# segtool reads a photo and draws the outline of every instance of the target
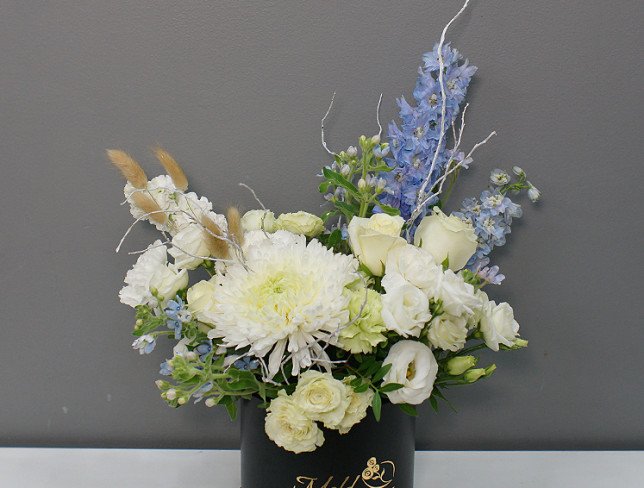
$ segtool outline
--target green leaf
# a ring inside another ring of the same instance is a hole
[[[404,403],[406,404],[399,404],[400,409],[405,413],[408,415],[416,417],[418,414],[417,410],[414,406]]]
[[[449,267],[449,256],[447,256],[441,264],[443,268],[443,270],[447,270]]]
[[[369,388],[369,385],[366,383],[364,383],[353,388],[355,393],[362,393],[366,392]]]
[[[326,245],[329,249],[334,247],[341,242],[342,238],[342,233],[340,229],[336,229],[330,233],[326,241]]]
[[[381,416],[382,403],[382,400],[379,393],[375,392],[372,402],[372,406],[374,417],[379,423]]]
[[[404,385],[397,383],[388,383],[384,385],[379,389],[381,393],[387,393],[392,392],[404,387]]]
[[[392,364],[385,364],[380,368],[372,378],[372,382],[375,383],[381,380],[390,370],[392,366]]]
[[[335,216],[338,215],[338,211],[336,210],[330,210],[332,211],[328,211],[322,214],[321,219],[324,221],[322,222],[327,222],[330,218]]]
[[[360,206],[353,204],[348,204],[345,202],[339,201],[334,202],[335,207],[343,213],[348,220],[359,214],[360,210]]]
[[[333,184],[341,187],[345,189],[353,196],[358,199],[360,199],[361,195],[358,189],[352,183],[339,173],[335,172],[328,168],[323,168],[323,176]]]
[[[435,396],[431,396],[430,399],[430,404],[432,408],[435,412],[438,412],[438,401],[437,401]]]
[[[382,204],[379,204],[379,206],[385,214],[393,216],[397,216],[400,215],[400,210],[397,208]]]

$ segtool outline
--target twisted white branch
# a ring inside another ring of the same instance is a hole
[[[326,119],[330,113],[331,109],[332,109],[336,92],[334,92],[331,99],[329,106],[326,112],[321,121],[321,140],[323,148],[332,156],[336,156],[337,154],[329,149],[325,140],[324,124]]]

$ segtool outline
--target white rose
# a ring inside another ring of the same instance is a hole
[[[174,235],[172,239],[172,246],[168,251],[175,259],[175,264],[179,267],[185,269],[195,269],[202,263],[204,259],[210,256],[210,252],[207,239],[208,234],[201,224],[195,222],[191,222],[184,225],[181,230]],[[207,216],[222,229],[226,230],[226,220],[224,216],[210,211]]]
[[[449,350],[454,352],[463,348],[465,344],[468,332],[467,325],[467,317],[457,317],[447,314],[443,314],[434,318],[430,324],[427,335],[430,342],[434,347],[445,350]]]
[[[300,234],[309,237],[315,237],[321,234],[324,230],[324,224],[321,218],[315,215],[303,211],[299,211],[295,213],[285,213],[280,215],[275,222],[275,229],[280,230],[285,230],[296,234]]]
[[[340,426],[350,402],[349,389],[345,384],[335,378],[329,373],[322,373],[317,371],[309,370],[300,375],[296,389],[292,396],[294,402],[310,419],[323,422],[326,427],[334,429]]]
[[[429,297],[435,301],[441,300],[442,304],[442,309],[449,314],[455,316],[460,316],[465,314],[471,315],[481,308],[481,301],[475,294],[475,290],[473,286],[463,280],[462,276],[455,274],[452,270],[448,269],[442,275],[432,288],[426,291]]]
[[[507,303],[501,303],[497,305],[494,301],[488,301],[483,307],[481,314],[480,325],[480,329],[483,335],[487,347],[495,351],[499,351],[499,343],[511,348],[518,335],[519,325],[515,319],[512,307]]]
[[[428,298],[422,291],[404,280],[398,275],[387,275],[382,279],[382,284],[387,293],[382,296],[382,308],[381,315],[384,323],[388,330],[394,331],[404,337],[419,337],[425,325],[431,318]]]
[[[383,384],[394,383],[405,385],[401,388],[386,394],[391,402],[395,404],[407,403],[413,405],[418,405],[430,397],[438,369],[438,364],[431,350],[423,344],[416,341],[404,340],[395,344],[382,364],[392,364],[391,368],[383,379]]]
[[[425,290],[430,288],[435,285],[443,271],[441,266],[436,263],[432,255],[425,250],[412,245],[407,245],[394,248],[388,253],[385,269],[385,274],[388,275],[398,274],[409,283],[420,289]]]
[[[369,218],[353,217],[348,226],[349,243],[353,252],[360,261],[376,276],[382,276],[389,251],[397,247],[406,245],[406,241],[400,235],[405,220],[399,216],[390,216],[386,214],[375,214]]]
[[[134,307],[141,305],[158,306],[157,299],[154,295],[158,294],[165,300],[174,298],[177,291],[187,286],[188,276],[186,270],[178,270],[175,265],[167,265],[167,250],[158,239],[139,257],[132,269],[128,271],[124,280],[126,284],[119,293],[120,301],[125,304]]]
[[[215,282],[216,276],[209,281],[201,281],[195,284],[187,290],[187,308],[199,321],[212,324],[214,325],[213,314],[216,304],[215,296],[217,287]]]
[[[275,218],[274,213],[269,210],[250,210],[244,214],[241,220],[242,227],[245,232],[260,230],[263,230],[267,232],[273,232],[275,229]]]
[[[366,417],[368,408],[372,402],[374,394],[373,390],[369,389],[361,393],[357,393],[348,385],[356,376],[347,376],[343,381],[349,391],[350,402],[346,410],[345,415],[338,427],[339,434],[345,434],[349,432],[352,427]]]
[[[432,214],[423,218],[418,226],[414,236],[414,244],[428,251],[438,263],[443,263],[447,257],[449,261],[449,269],[458,270],[464,267],[477,248],[477,237],[471,224],[455,216],[446,216],[438,207],[434,207]]]
[[[150,289],[164,302],[175,298],[178,291],[186,287],[187,287],[189,279],[187,271],[184,269],[179,269],[174,265],[168,265],[158,269],[156,273],[152,277],[150,284]]]
[[[489,301],[488,295],[484,291],[480,290],[475,290],[475,296],[479,301],[479,305],[474,309],[473,313],[467,316],[467,327],[470,329],[476,328],[481,320],[483,308]]]
[[[308,418],[286,393],[282,390],[277,398],[273,399],[268,407],[265,422],[265,431],[269,438],[279,446],[294,453],[311,452],[324,443],[324,435],[315,422]]]

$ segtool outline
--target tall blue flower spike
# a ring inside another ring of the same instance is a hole
[[[452,49],[449,44],[443,44],[442,53],[444,64],[444,82],[446,109],[445,120],[441,121],[442,98],[440,84],[438,80],[439,64],[437,43],[432,51],[423,55],[424,65],[419,68],[417,81],[413,94],[415,105],[411,105],[403,96],[398,100],[400,124],[392,121],[389,125],[388,137],[392,154],[385,160],[392,171],[381,174],[386,181],[386,191],[381,199],[382,203],[400,209],[401,215],[406,220],[410,218],[416,206],[419,192],[423,182],[430,170],[435,153],[438,148],[438,158],[426,189],[431,189],[444,170],[451,158],[460,161],[465,157],[463,153],[453,154],[446,144],[448,137],[444,137],[440,147],[438,147],[441,123],[447,132],[460,112],[460,106],[465,98],[470,81],[477,68],[469,64],[456,49]],[[428,201],[426,207],[436,204],[438,199]]]

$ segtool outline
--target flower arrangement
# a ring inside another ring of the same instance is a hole
[[[123,240],[138,221],[148,220],[164,236],[140,253],[119,294],[121,302],[136,309],[133,349],[148,355],[163,335],[175,341],[172,357],[162,363],[160,373],[168,379],[156,381],[162,398],[172,407],[201,402],[208,406],[223,405],[234,419],[239,399],[260,398],[266,411],[265,432],[281,448],[296,453],[313,451],[324,443],[325,428],[345,434],[370,413],[378,420],[384,400],[398,405],[407,414],[416,416],[416,407],[426,401],[436,410],[450,387],[475,383],[493,374],[495,364],[477,368],[476,350],[513,350],[526,347],[510,304],[491,301],[483,288],[500,284],[505,277],[489,262],[492,249],[505,244],[513,219],[521,217],[522,207],[510,198],[524,190],[533,202],[541,196],[521,168],[492,171],[488,188],[477,198],[467,198],[457,212],[445,213],[446,203],[459,175],[472,164],[474,151],[487,142],[494,132],[466,153],[461,147],[467,107],[464,100],[475,68],[444,40],[448,23],[438,44],[422,58],[412,102],[399,98],[400,121],[390,123],[386,139],[381,130],[372,137],[360,136],[357,145],[337,153],[328,148],[323,127],[334,100],[321,122],[322,145],[333,161],[322,169],[320,188],[327,210],[319,216],[302,211],[276,216],[255,196],[261,208],[241,213],[234,207],[222,214],[214,213],[211,201],[188,191],[188,181],[180,165],[162,148],[154,152],[167,174],[149,179],[139,164],[122,150],[108,150],[108,157],[127,180],[124,191],[134,221]],[[209,277],[196,282],[190,278],[205,271]]]

